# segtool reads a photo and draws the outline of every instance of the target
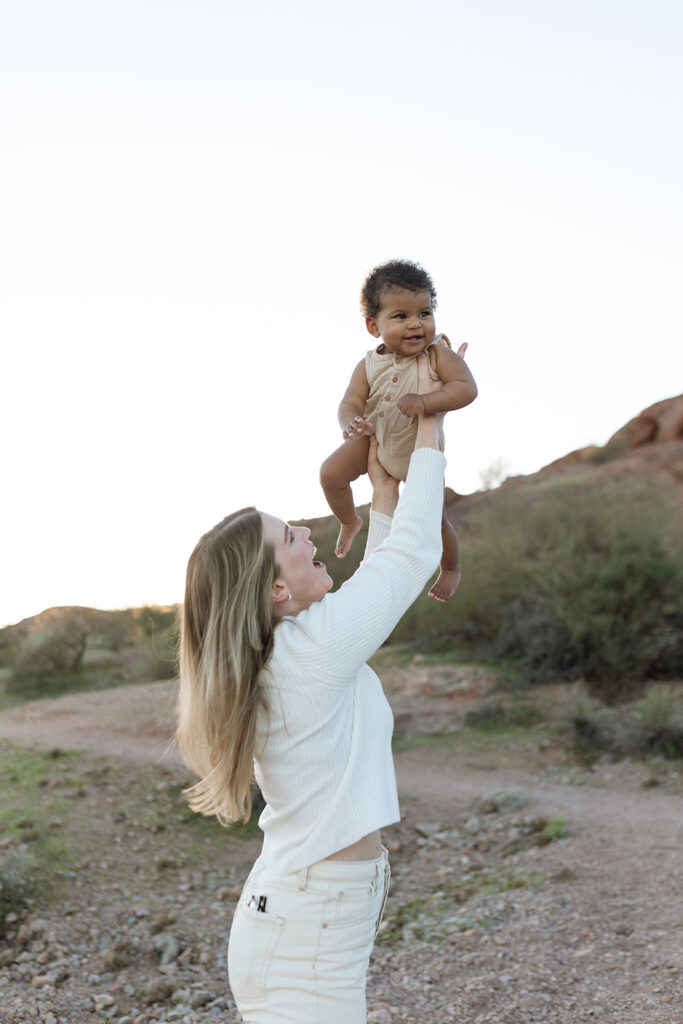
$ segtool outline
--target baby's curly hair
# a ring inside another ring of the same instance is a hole
[[[437,293],[431,277],[420,265],[407,260],[393,259],[377,266],[369,273],[362,286],[360,298],[362,316],[367,317],[376,317],[381,307],[381,295],[383,291],[394,288],[403,289],[413,292],[428,291],[431,297],[432,308],[436,308]]]

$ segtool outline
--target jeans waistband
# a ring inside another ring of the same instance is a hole
[[[317,883],[328,883],[357,884],[370,883],[386,873],[389,864],[388,851],[382,846],[382,854],[376,859],[359,861],[323,860],[283,876],[270,876],[265,867],[257,862],[254,869],[263,872],[262,879],[266,878],[279,887],[303,890]]]

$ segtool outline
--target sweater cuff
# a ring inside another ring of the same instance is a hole
[[[380,512],[370,509],[370,515],[369,526],[364,557],[364,562],[369,557],[373,550],[381,544],[390,534],[393,521],[392,517]]]
[[[426,476],[431,476],[435,467],[441,466],[443,471],[445,471],[446,463],[446,458],[442,451],[432,448],[423,447],[413,451],[410,461],[407,479],[420,479]]]

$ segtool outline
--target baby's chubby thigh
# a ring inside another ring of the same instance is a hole
[[[364,435],[347,441],[338,448],[323,462],[320,472],[320,477],[323,487],[337,487],[347,485],[367,472],[370,439]]]

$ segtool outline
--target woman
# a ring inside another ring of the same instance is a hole
[[[390,872],[379,829],[400,820],[391,749],[392,714],[376,675],[366,664],[422,589],[440,559],[445,458],[438,448],[436,416],[421,416],[405,489],[398,503],[398,482],[380,468],[373,443],[368,468],[374,492],[365,561],[336,594],[304,527],[291,527],[273,516],[246,509],[226,518],[200,540],[190,559],[181,622],[181,675],[177,737],[184,759],[201,780],[188,791],[191,807],[225,822],[249,818],[252,766],[267,805],[258,822],[264,833],[263,849],[247,880],[233,919],[228,956],[231,989],[245,1024],[357,1024],[366,1021],[365,990],[367,966],[386,898]],[[420,356],[419,393],[434,390],[425,356]]]

